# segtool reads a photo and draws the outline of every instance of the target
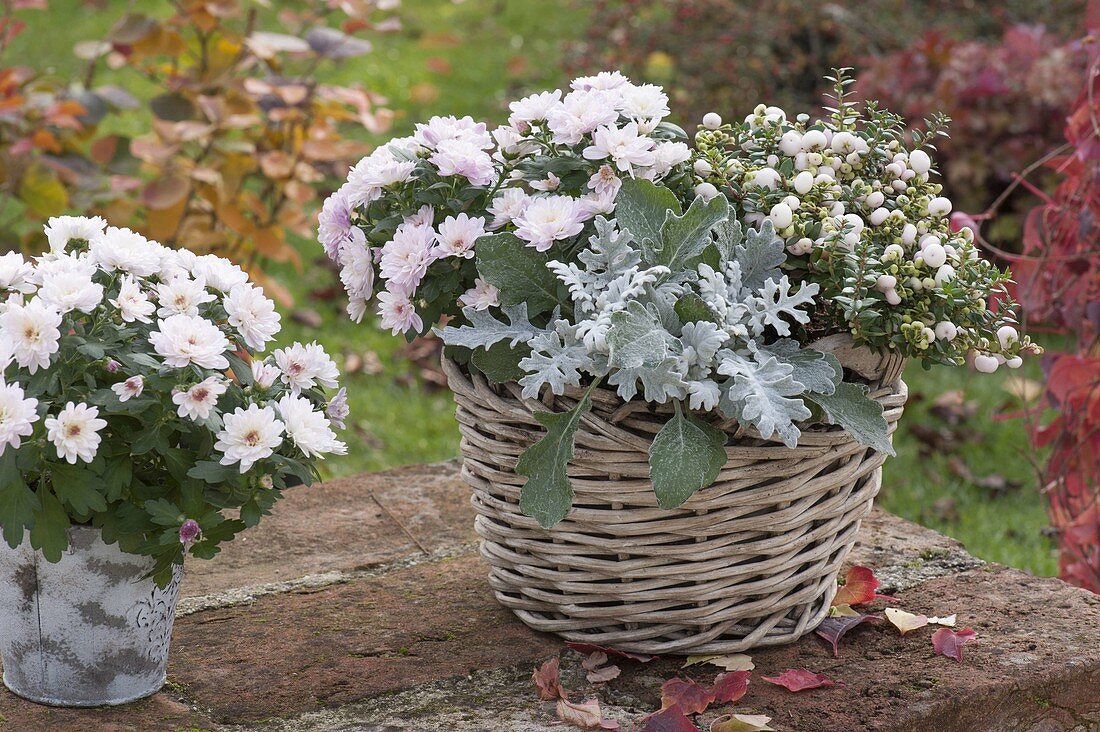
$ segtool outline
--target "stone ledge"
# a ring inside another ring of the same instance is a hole
[[[565,679],[577,699],[598,693],[608,713],[625,722],[659,706],[659,684],[680,672],[680,660],[663,658],[646,665],[623,663],[623,676],[600,689],[586,689],[577,657],[555,638],[531,631],[493,601],[475,545],[468,496],[452,462],[347,479],[291,493],[270,519],[212,563],[191,563],[173,643],[169,687],[149,700],[117,710],[52,710],[0,694],[0,730],[195,730],[428,730],[533,732],[555,730],[553,705],[537,701],[529,673],[539,661],[562,652]],[[933,654],[926,632],[902,638],[890,626],[860,627],[844,639],[839,660],[813,635],[791,646],[754,652],[756,679],[736,710],[768,713],[779,730],[1100,730],[1100,598],[1051,579],[1039,579],[973,558],[958,542],[876,510],[864,524],[850,562],[871,566],[907,610],[952,613],[979,632],[962,665]],[[846,686],[794,695],[757,679],[801,665],[828,674]],[[693,667],[683,673],[702,680],[713,679],[714,669]]]

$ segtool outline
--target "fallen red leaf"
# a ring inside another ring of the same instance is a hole
[[[727,673],[721,673],[717,675],[713,688],[714,701],[720,704],[732,703],[742,698],[747,692],[751,675],[750,671],[735,671]]]
[[[698,732],[698,728],[692,723],[678,706],[673,706],[645,716],[636,723],[635,732]]]
[[[619,724],[616,720],[604,719],[600,709],[598,700],[594,698],[582,704],[570,702],[565,699],[559,699],[557,705],[557,714],[560,720],[567,723],[583,729],[619,729]]]
[[[844,585],[838,589],[837,593],[833,600],[831,605],[848,605],[852,606],[869,603],[876,599],[896,599],[888,596],[876,594],[876,590],[881,585],[871,569],[863,566],[856,566],[849,569]]]
[[[662,685],[661,691],[662,709],[675,706],[680,708],[684,714],[694,714],[703,712],[715,699],[715,693],[713,689],[701,685],[691,680],[675,678],[667,681]]]
[[[781,686],[792,692],[796,692],[823,687],[832,686],[836,683],[822,674],[812,672],[806,669],[788,669],[776,677],[763,677],[764,681]]]
[[[532,675],[532,679],[538,690],[540,699],[546,700],[563,699],[567,698],[567,692],[561,687],[559,676],[559,659],[554,657],[535,669]]]
[[[655,656],[643,654],[636,654],[594,644],[578,642],[566,642],[566,647],[583,654],[588,655],[595,652],[600,652],[645,663],[652,661]]]
[[[951,658],[960,663],[962,662],[963,646],[968,642],[976,639],[976,632],[968,627],[955,632],[947,628],[940,628],[934,633],[931,638],[935,653]]]
[[[863,623],[871,621],[877,621],[879,617],[872,615],[856,615],[858,616],[828,617],[822,622],[814,632],[831,644],[835,656],[839,657],[838,645],[840,640],[847,632]]]

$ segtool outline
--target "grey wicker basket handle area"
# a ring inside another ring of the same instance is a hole
[[[625,405],[613,390],[595,389],[590,413],[583,416],[569,473],[575,494],[570,514],[549,531],[519,511],[519,493],[525,478],[513,472],[519,455],[545,433],[533,413],[549,408],[559,411],[572,407],[580,396],[578,391],[540,401],[522,398],[517,384],[494,385],[445,359],[444,368],[457,405],[464,478],[471,488],[482,555],[490,566],[490,585],[497,599],[530,627],[580,641],[646,654],[715,654],[792,642],[818,626],[835,594],[837,574],[880,487],[884,455],[857,443],[846,431],[826,425],[808,426],[794,449],[729,423],[714,423],[728,433],[727,462],[716,481],[674,510],[659,509],[649,481],[648,448],[669,414],[638,401]],[[873,354],[872,396],[882,404],[892,434],[903,411],[908,390],[899,376],[906,362],[898,356]]]

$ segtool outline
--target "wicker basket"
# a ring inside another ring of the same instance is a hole
[[[482,554],[491,566],[490,583],[498,600],[530,627],[580,641],[646,654],[725,653],[790,642],[815,628],[824,617],[836,590],[836,577],[879,488],[884,455],[861,445],[839,428],[818,427],[804,430],[798,446],[792,449],[726,422],[718,425],[729,433],[728,460],[717,481],[674,510],[659,509],[648,478],[648,447],[668,416],[637,400],[624,404],[614,391],[599,388],[592,393],[592,408],[577,432],[575,456],[568,470],[575,493],[572,512],[549,531],[519,511],[519,493],[525,478],[512,472],[519,455],[544,433],[531,413],[548,407],[560,411],[575,406],[579,392],[541,402],[522,399],[517,384],[493,385],[447,361],[443,364],[455,397],[462,438],[463,476],[471,487]],[[872,396],[882,402],[892,433],[901,415],[908,391],[899,377],[905,361],[897,357],[873,357]]]

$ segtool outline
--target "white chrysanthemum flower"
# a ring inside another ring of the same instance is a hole
[[[670,112],[668,105],[668,97],[660,87],[652,84],[644,84],[640,85],[626,84],[618,89],[621,102],[620,112],[625,116],[635,120],[658,121],[668,116]]]
[[[219,397],[227,391],[227,386],[225,382],[217,377],[212,376],[186,390],[174,392],[172,396],[172,402],[178,406],[177,412],[180,417],[195,420],[207,419],[215,408]]]
[[[22,438],[30,436],[33,432],[33,423],[39,419],[37,412],[38,400],[34,398],[26,398],[22,387],[18,384],[4,384],[0,381],[0,456],[9,445],[17,449],[21,446]]]
[[[281,375],[281,373],[277,367],[262,361],[253,361],[251,364],[251,371],[254,382],[261,388],[265,389],[270,388]]]
[[[34,269],[31,263],[27,262],[19,252],[8,252],[0,256],[0,291],[14,292],[28,294],[35,292],[35,284],[31,281]]]
[[[307,345],[296,343],[286,348],[274,351],[273,355],[276,363],[282,374],[282,381],[289,386],[292,392],[296,394],[305,389],[309,389],[318,384],[328,388],[336,388],[339,374],[336,365],[320,345],[314,342]]]
[[[223,354],[230,348],[230,342],[216,325],[200,317],[178,314],[159,321],[159,330],[150,333],[149,340],[158,354],[164,357],[166,365],[181,368],[193,364],[204,368],[222,370],[229,368],[229,363]]]
[[[372,296],[375,276],[373,256],[370,248],[366,245],[365,238],[360,229],[355,229],[359,236],[353,235],[352,240],[344,243],[340,249],[340,260],[342,265],[340,273],[340,279],[351,300],[367,300]]]
[[[62,253],[57,255],[46,255],[37,259],[33,273],[30,277],[30,281],[40,287],[44,281],[50,277],[61,274],[78,274],[89,280],[93,278],[98,270],[97,266],[86,253],[75,255]]]
[[[143,236],[127,228],[108,227],[105,232],[95,236],[91,241],[89,251],[93,261],[109,271],[118,270],[130,273],[139,277],[147,277],[160,272],[162,260],[162,247],[158,244],[151,242]]]
[[[491,307],[499,306],[499,289],[479,277],[475,279],[475,286],[467,291],[457,299],[462,306],[472,307],[476,310],[483,311]]]
[[[329,419],[322,413],[314,410],[311,402],[303,397],[287,394],[280,399],[277,406],[279,414],[285,425],[286,433],[300,450],[308,457],[322,457],[327,453],[342,455],[348,453],[346,444],[338,440],[331,427]]]
[[[653,174],[658,177],[664,177],[676,166],[690,159],[691,155],[691,150],[685,143],[677,141],[665,141],[657,144],[654,150],[654,157]]]
[[[76,310],[86,313],[92,312],[102,301],[104,293],[103,287],[80,272],[59,272],[45,277],[38,294],[40,298],[63,314]]]
[[[562,91],[554,90],[531,95],[510,103],[509,108],[511,113],[509,117],[509,124],[515,127],[523,129],[531,123],[546,120],[551,111],[561,105]]]
[[[150,323],[155,307],[138,283],[131,275],[125,275],[121,280],[119,293],[116,299],[109,300],[110,304],[118,309],[124,322],[135,322]]]
[[[238,330],[247,345],[254,350],[261,351],[265,349],[267,342],[273,340],[280,329],[280,316],[273,301],[266,297],[262,289],[248,284],[243,284],[233,288],[224,300],[224,306],[227,313],[229,324]]]
[[[208,291],[205,280],[193,280],[185,275],[156,285],[156,300],[162,306],[155,309],[157,317],[166,318],[175,315],[199,315],[199,305],[215,302],[218,296]]]
[[[441,116],[432,117],[427,123],[418,123],[413,138],[419,145],[431,149],[438,149],[440,145],[449,141],[458,140],[469,143],[484,151],[492,147],[492,140],[484,123],[475,121],[470,115],[459,118],[452,116],[441,117]]]
[[[77,404],[69,401],[56,417],[48,417],[44,422],[47,432],[48,439],[54,443],[58,456],[71,464],[75,464],[78,459],[90,464],[95,458],[101,439],[98,432],[107,426],[107,421],[98,418],[98,409],[83,403]]]
[[[617,95],[601,89],[586,89],[572,92],[565,97],[561,105],[551,110],[548,117],[548,126],[553,133],[554,142],[561,144],[574,145],[582,141],[583,136],[596,130],[598,127],[615,123],[619,115],[616,109]]]
[[[430,162],[437,167],[439,175],[444,177],[459,176],[466,178],[474,186],[487,186],[492,182],[496,172],[491,156],[475,143],[462,139],[452,139],[441,142],[430,158]]]
[[[40,368],[48,368],[52,355],[58,351],[62,316],[56,309],[37,297],[26,304],[10,303],[0,317],[0,339],[19,365],[33,374]]]
[[[196,257],[190,265],[190,269],[193,276],[204,281],[207,286],[224,293],[228,293],[236,286],[248,282],[248,276],[240,267],[226,259],[211,254]]]
[[[238,407],[233,413],[224,415],[224,427],[218,434],[214,449],[223,453],[220,463],[227,466],[239,462],[240,473],[245,474],[256,462],[271,456],[282,443],[285,424],[276,418],[275,412],[270,406],[260,407],[255,404],[250,404],[247,409]]]
[[[631,84],[629,78],[617,71],[603,71],[594,75],[579,77],[571,81],[570,85],[573,90],[616,90]]]
[[[115,384],[110,387],[113,392],[118,396],[120,402],[125,402],[132,398],[139,396],[143,392],[144,386],[144,378],[140,375],[135,375],[121,382]]]
[[[568,196],[547,196],[533,199],[516,222],[517,228],[515,234],[539,251],[545,251],[550,248],[554,241],[568,238],[581,233],[586,213],[576,200]]]
[[[64,252],[69,242],[75,240],[90,242],[103,233],[107,225],[106,221],[100,217],[57,216],[49,219],[44,229],[52,254],[59,254]]]

